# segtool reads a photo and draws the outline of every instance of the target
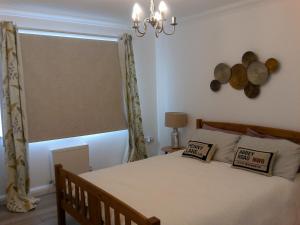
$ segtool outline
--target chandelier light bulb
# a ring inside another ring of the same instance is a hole
[[[135,13],[133,11],[132,15],[132,19],[135,23],[136,22],[138,18],[137,17]]]
[[[135,3],[133,7],[132,17],[133,21],[139,21],[139,18],[142,12],[142,10],[138,3]]]
[[[156,13],[155,11],[155,18],[157,21],[161,21],[162,19],[161,13],[157,11]]]
[[[168,9],[168,8],[165,2],[163,1],[161,1],[159,5],[159,11],[164,14],[167,13]]]

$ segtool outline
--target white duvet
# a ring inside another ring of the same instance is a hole
[[[182,150],[175,153],[163,156],[154,157],[146,160],[83,174],[80,176],[115,196],[148,217],[156,216],[160,219],[162,225],[300,225],[300,177],[299,173],[294,182],[278,177],[268,177],[245,171],[231,168],[230,164],[218,162],[204,163],[194,159],[181,157]]]

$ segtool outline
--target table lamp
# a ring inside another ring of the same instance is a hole
[[[166,112],[165,115],[165,126],[168,127],[173,128],[173,130],[171,134],[171,146],[173,149],[177,149],[181,147],[180,145],[179,132],[178,128],[181,128],[186,126],[187,124],[187,115],[186,113],[176,112]]]

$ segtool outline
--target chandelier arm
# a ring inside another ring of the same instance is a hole
[[[159,34],[156,30],[155,33],[156,38],[160,37],[159,36]]]
[[[155,13],[155,7],[154,0],[151,0],[150,3],[150,16],[153,17],[154,17]]]
[[[135,32],[138,37],[144,37],[146,35],[147,29],[146,19],[145,19],[143,24],[144,26],[144,31],[141,31],[139,27],[140,26],[135,27]]]
[[[160,28],[156,28],[155,31],[155,35],[157,39],[159,37],[159,33],[160,35],[163,31],[163,26]]]
[[[165,31],[164,27],[163,29],[163,33],[166,35],[173,35],[175,33],[176,29],[176,25],[172,25],[173,27],[173,31],[171,33],[167,33],[169,32]]]
[[[143,33],[138,30],[138,28],[136,28],[135,31],[136,36],[139,37],[144,37],[146,33]]]
[[[158,22],[155,28],[155,32],[159,34],[163,32],[164,26],[163,20],[162,22],[161,20],[161,24]]]

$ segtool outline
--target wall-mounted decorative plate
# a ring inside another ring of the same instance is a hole
[[[259,62],[254,62],[249,65],[247,73],[248,73],[248,78],[249,80],[252,84],[261,86],[265,84],[268,80],[269,76],[268,68],[263,63]]]
[[[219,91],[221,87],[221,83],[217,80],[213,80],[210,85],[211,90],[215,92],[218,92]]]
[[[222,84],[226,84],[228,81],[233,88],[237,90],[244,90],[245,95],[249,98],[253,99],[259,96],[261,91],[261,86],[267,83],[269,79],[271,74],[277,72],[280,68],[280,64],[277,59],[272,58],[268,59],[265,63],[261,63],[257,55],[251,51],[247,51],[242,57],[242,64],[237,64],[230,69],[229,66],[224,63],[218,64],[215,68],[214,72],[215,80],[212,81],[210,85],[211,90],[215,92],[220,91]]]
[[[270,75],[271,74],[277,72],[277,71],[279,68],[279,63],[276,59],[272,58],[271,58],[267,60],[265,64],[268,69]]]
[[[231,78],[229,82],[231,86],[235,89],[240,90],[244,89],[248,82],[247,73],[247,71],[244,65],[240,64],[236,64],[236,65],[232,67],[231,72],[232,73]]]
[[[249,51],[247,52],[243,55],[242,60],[243,65],[247,68],[251,63],[258,61],[258,56],[253,52]]]
[[[260,93],[260,87],[256,85],[254,85],[249,82],[245,88],[244,91],[245,94],[248,98],[253,99],[258,97]]]
[[[217,65],[214,71],[214,76],[216,81],[217,80],[222,84],[228,83],[229,79],[230,81],[231,74],[231,70],[229,66],[224,63],[222,63]]]

